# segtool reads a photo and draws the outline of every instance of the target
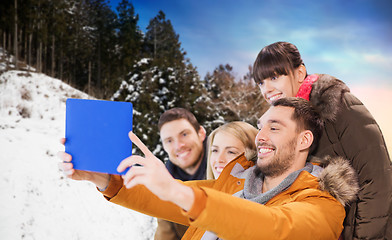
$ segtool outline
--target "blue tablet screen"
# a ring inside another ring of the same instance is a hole
[[[132,130],[132,119],[133,107],[131,103],[127,102],[120,102],[97,100],[75,99],[69,98],[66,102],[66,136],[65,151],[72,155],[72,160],[75,169],[98,172],[113,174],[122,174],[116,171],[118,165],[122,160],[131,155],[132,151],[132,144],[128,136],[128,132]]]

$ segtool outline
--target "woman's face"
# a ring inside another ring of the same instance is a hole
[[[212,171],[214,176],[216,180],[227,164],[236,157],[245,151],[245,147],[243,143],[237,138],[226,132],[220,131],[216,133],[211,146],[210,162]]]
[[[275,77],[263,79],[259,85],[261,91],[263,96],[269,104],[281,98],[288,97],[294,97],[297,95],[299,88],[303,81],[305,77],[302,73],[301,67],[294,70],[293,74],[287,75],[282,75]],[[305,70],[305,76],[306,74],[306,68]]]

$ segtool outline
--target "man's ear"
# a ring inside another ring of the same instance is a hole
[[[296,76],[295,76],[300,84],[301,83],[304,81],[304,80],[306,76],[306,71],[307,73],[306,67],[304,65],[300,65],[296,70],[295,72]]]
[[[309,149],[313,142],[313,134],[310,130],[306,130],[302,132],[301,131],[299,142],[299,151]]]
[[[203,142],[205,140],[206,136],[206,131],[204,127],[202,126],[200,126],[200,128],[198,132],[199,137]]]

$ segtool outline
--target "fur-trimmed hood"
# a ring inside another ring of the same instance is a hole
[[[316,163],[320,164],[320,166],[324,168],[318,176],[319,184],[321,190],[329,192],[335,198],[344,206],[356,200],[359,189],[357,174],[348,161],[341,157],[332,157],[334,158],[328,156],[322,159],[315,157],[311,157],[310,161]]]
[[[348,161],[342,157],[333,157],[327,156],[323,158],[316,157],[311,155],[308,162],[314,163],[322,168],[322,170],[317,170],[317,173],[313,174],[318,178],[320,189],[328,192],[344,206],[348,205],[357,199],[357,194],[359,190],[359,185],[357,173],[355,171]],[[257,152],[249,152],[246,158],[250,161],[257,162]]]
[[[310,94],[310,101],[319,113],[324,120],[328,120],[333,122],[336,118],[338,112],[339,112],[343,97],[344,93],[350,92],[350,89],[346,86],[344,82],[332,76],[325,74],[316,74],[320,77],[316,82],[312,84],[312,90]]]

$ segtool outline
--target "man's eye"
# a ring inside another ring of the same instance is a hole
[[[277,129],[279,128],[274,127],[269,128],[273,131],[279,130]]]
[[[279,77],[275,76],[270,78],[272,79],[270,80],[275,80]]]

